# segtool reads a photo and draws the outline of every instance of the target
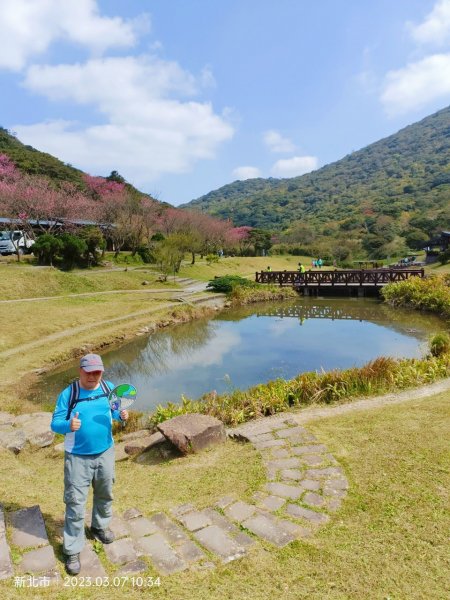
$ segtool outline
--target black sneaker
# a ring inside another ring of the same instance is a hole
[[[65,566],[66,570],[69,575],[78,575],[81,569],[80,558],[80,553],[71,555],[66,555],[65,560]]]
[[[90,531],[93,537],[98,540],[104,544],[109,544],[113,542],[115,538],[114,534],[113,533],[109,528],[105,529],[100,529],[92,527],[91,527]]]

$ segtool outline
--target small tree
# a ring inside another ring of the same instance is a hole
[[[86,242],[87,250],[85,254],[85,258],[88,266],[92,264],[97,265],[100,257],[97,249],[104,250],[106,243],[100,228],[93,226],[89,226],[82,229],[78,236]]]
[[[249,234],[249,238],[254,247],[254,252],[255,256],[262,255],[266,254],[272,245],[271,238],[271,232],[264,230],[255,228],[251,230]]]
[[[178,272],[185,253],[185,242],[179,234],[173,234],[164,239],[163,241],[158,243],[152,252],[156,263],[166,279],[169,274]]]
[[[65,232],[61,237],[61,241],[63,245],[61,251],[65,267],[70,271],[77,264],[82,264],[82,260],[87,251],[87,245],[86,241],[74,235]]]
[[[43,265],[47,264],[53,267],[53,263],[57,255],[62,251],[63,243],[60,239],[51,234],[42,234],[38,238],[33,246],[33,254],[37,257],[39,264]]]

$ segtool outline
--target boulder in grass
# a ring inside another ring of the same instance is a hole
[[[5,429],[9,428],[13,425],[15,418],[14,416],[9,413],[2,411],[0,411],[0,428],[5,428]]]
[[[18,454],[25,447],[27,439],[25,433],[20,429],[9,431],[0,431],[0,446],[6,448],[16,454]]]
[[[125,452],[130,455],[134,455],[147,450],[158,444],[160,444],[165,441],[165,437],[159,432],[151,434],[148,430],[146,434],[137,438],[127,441],[126,439],[124,448]]]
[[[214,417],[195,413],[178,416],[164,422],[157,426],[158,430],[173,444],[184,454],[192,452],[198,452],[213,445],[224,443],[227,438],[225,428],[222,422]]]
[[[21,427],[25,434],[27,439],[32,446],[45,447],[50,445],[54,442],[55,435],[50,428],[52,417],[52,413],[35,413],[34,415],[30,415],[28,419],[22,421]],[[16,427],[17,425],[17,418],[16,420]]]

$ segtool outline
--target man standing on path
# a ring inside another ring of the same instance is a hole
[[[112,432],[112,419],[124,422],[128,419],[128,411],[111,411],[106,391],[113,388],[112,383],[102,381],[104,368],[101,356],[94,354],[87,354],[80,359],[79,381],[65,388],[58,397],[51,424],[52,431],[65,435],[64,482],[64,501],[66,505],[63,541],[66,571],[73,576],[80,572],[80,553],[85,544],[84,525],[86,500],[91,483],[93,487],[93,503],[91,529],[92,536],[106,545],[114,541],[114,535],[108,527],[112,514],[112,508],[115,459]]]

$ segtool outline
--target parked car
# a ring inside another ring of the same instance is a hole
[[[35,240],[30,237],[25,231],[19,230],[10,231],[4,230],[0,232],[0,254],[3,255],[20,254],[31,253]]]

